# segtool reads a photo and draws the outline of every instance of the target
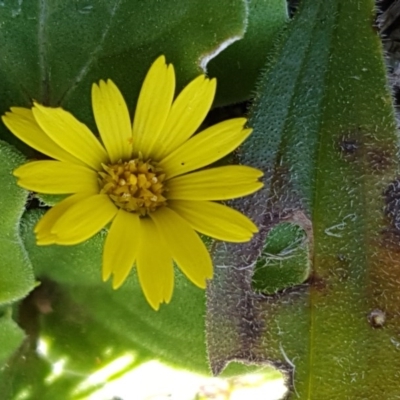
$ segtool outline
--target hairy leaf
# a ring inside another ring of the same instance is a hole
[[[220,247],[215,254],[216,265],[222,265],[208,290],[207,333],[209,356],[213,371],[218,374],[229,361],[240,359],[250,362],[272,363],[291,372],[292,398],[357,398],[370,399],[393,398],[398,394],[398,373],[400,366],[398,354],[400,321],[399,258],[399,218],[398,143],[390,94],[387,89],[381,45],[372,24],[374,7],[373,1],[331,0],[320,2],[305,0],[275,56],[275,61],[260,81],[250,123],[255,129],[241,153],[241,163],[252,164],[265,171],[265,187],[250,199],[237,202],[238,207],[252,217],[261,227],[259,235],[249,244]],[[297,223],[307,234],[312,269],[307,283],[288,288],[274,296],[255,294],[251,287],[253,269],[270,229],[279,222]]]
[[[168,62],[173,62],[177,71],[179,87],[202,72],[201,63],[220,46],[234,37],[243,37],[247,20],[245,0],[224,0],[216,2],[212,0],[187,2],[183,0],[163,1],[121,0],[101,0],[53,1],[40,0],[36,1],[8,1],[0,3],[0,55],[0,112],[4,113],[10,106],[30,106],[33,100],[52,106],[63,106],[94,128],[94,123],[91,111],[90,92],[92,83],[102,79],[112,79],[121,89],[132,111],[142,82],[151,63],[161,54],[165,54]],[[14,140],[3,126],[0,135],[8,140]]]
[[[11,316],[12,313],[10,308],[6,308],[8,309],[3,310],[0,319],[0,344],[1,342],[0,351],[0,371],[4,364],[7,360],[18,347],[24,339],[25,334],[12,319]]]
[[[7,143],[0,141],[0,209],[2,210],[0,214],[0,252],[1,256],[0,269],[0,305],[18,300],[25,296],[35,285],[32,267],[24,249],[19,234],[19,223],[29,193],[16,185],[16,179],[12,174],[13,169],[22,163],[24,159],[20,153]]]

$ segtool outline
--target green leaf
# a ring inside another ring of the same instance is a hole
[[[7,360],[12,354],[20,345],[24,338],[25,334],[11,318],[11,310],[12,309],[8,308],[3,311],[0,317],[0,344],[1,342],[0,351],[0,372],[4,364]]]
[[[132,111],[146,72],[157,56],[165,54],[168,62],[172,62],[176,68],[179,88],[202,72],[201,62],[223,43],[234,37],[243,36],[246,23],[246,4],[245,0],[197,1],[174,0],[161,2],[136,0],[109,0],[49,1],[41,0],[35,2],[9,1],[0,3],[0,55],[0,112],[4,113],[11,106],[30,106],[33,99],[47,105],[64,107],[93,128],[94,122],[91,110],[90,96],[92,83],[104,79],[112,79],[121,89]],[[0,135],[8,140],[15,140],[3,127]]]
[[[25,160],[12,146],[4,142],[0,141],[0,208],[2,211],[0,214],[0,252],[1,256],[0,271],[0,304],[10,303],[24,297],[35,285],[32,267],[27,257],[20,238],[18,228],[20,220],[27,198],[28,193],[16,185],[16,180],[11,172]]]
[[[252,286],[255,291],[267,294],[273,294],[280,290],[302,283],[308,278],[310,268],[309,257],[309,252],[307,244],[306,232],[297,225],[286,223],[281,223],[271,229],[269,233],[261,255],[257,260],[254,271]]]
[[[61,377],[53,372],[53,368],[50,362],[41,356],[37,354],[34,342],[27,338],[18,352],[10,359],[0,375],[0,393],[3,398],[9,400],[15,400],[24,399],[31,400],[35,399],[46,400],[60,399],[60,394],[64,395],[72,392],[74,387],[82,380],[82,376],[70,374]],[[71,397],[64,397],[63,398],[68,399]]]
[[[0,372],[0,393],[2,399],[31,399],[52,400],[60,397],[61,392],[64,399],[85,399],[92,393],[113,379],[118,377],[143,361],[133,350],[128,355],[125,350],[130,347],[120,340],[116,341],[114,335],[83,312],[78,304],[71,302],[57,285],[45,281],[19,305],[18,318],[20,324],[28,334],[17,352],[10,358],[11,352],[20,344],[24,335],[21,329],[7,317],[0,318],[0,333],[1,345],[0,360],[7,350],[8,359]],[[119,362],[109,374],[105,374],[105,370],[110,368],[110,362]],[[101,373],[102,380],[93,380],[95,372]]]
[[[215,263],[226,267],[218,270],[208,292],[207,334],[210,363],[216,374],[231,360],[271,362],[291,372],[292,392],[290,398],[308,399],[315,398],[368,399],[395,398],[398,394],[400,307],[399,211],[398,142],[391,97],[387,87],[381,43],[372,26],[374,1],[330,0],[320,2],[305,0],[282,42],[275,61],[262,77],[249,121],[255,130],[240,152],[240,163],[253,165],[263,170],[265,187],[249,199],[238,201],[236,206],[255,220],[262,230],[251,244],[221,246],[216,250]],[[285,221],[295,223],[307,232],[312,259],[310,278],[306,284],[290,287],[273,296],[262,296],[253,292],[251,286],[254,264],[269,232],[275,225]]]
[[[260,73],[265,67],[265,63],[267,59],[267,55],[273,48],[274,41],[278,35],[285,26],[287,22],[287,4],[286,0],[248,0],[248,20],[245,34],[243,38],[238,40],[223,51],[216,57],[210,61],[207,68],[209,75],[217,77],[218,87],[215,105],[224,105],[246,100],[250,98],[254,91],[254,87]]]

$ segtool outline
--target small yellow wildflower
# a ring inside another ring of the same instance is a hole
[[[33,109],[13,108],[3,118],[3,122],[16,137],[55,160],[31,161],[14,170],[20,186],[31,191],[50,194],[72,194],[47,212],[34,228],[38,245],[73,245],[89,239],[112,221],[104,246],[102,276],[105,281],[113,274],[113,287],[118,288],[126,279],[133,265],[136,265],[140,283],[146,299],[155,310],[161,302],[170,302],[174,284],[173,261],[193,283],[203,289],[213,274],[211,257],[196,231],[223,241],[242,242],[249,241],[258,228],[246,217],[229,207],[213,202],[249,195],[263,186],[258,180],[263,172],[246,166],[225,166],[203,170],[202,168],[230,153],[250,135],[252,129],[245,129],[246,118],[237,118],[218,123],[193,136],[209,111],[215,94],[216,82],[201,75],[188,84],[174,101],[175,77],[173,66],[166,64],[165,57],[161,56],[153,64],[147,74],[140,93],[132,126],[127,106],[121,93],[111,79],[92,86],[92,103],[94,116],[101,138],[101,143],[87,127],[62,108],[51,108],[35,103]]]

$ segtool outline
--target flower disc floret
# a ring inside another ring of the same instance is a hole
[[[162,168],[158,167],[156,162],[148,161],[143,161],[140,157],[126,162],[120,161],[115,164],[102,164],[103,171],[99,172],[100,194],[107,194],[118,208],[144,216],[162,206],[166,206],[166,199],[163,195],[166,189],[164,182],[166,176]]]

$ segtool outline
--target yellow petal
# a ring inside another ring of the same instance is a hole
[[[164,302],[169,303],[172,296],[174,281],[174,275],[171,255],[164,243],[160,238],[158,230],[152,220],[148,218],[143,218],[140,220],[141,226],[140,230],[141,238],[141,242],[137,260],[137,270],[138,276],[144,295],[151,306],[158,311],[160,303]]]
[[[247,120],[243,117],[222,122],[211,127],[196,135],[184,143],[160,162],[159,166],[165,170],[168,178],[183,174],[208,165],[220,159],[234,150],[248,137],[252,130],[250,129],[242,129]]]
[[[32,111],[29,109],[16,107],[12,107],[10,112],[8,112],[1,118],[6,126],[15,136],[28,145],[38,151],[60,161],[67,161],[71,162],[80,163],[82,162],[66,151],[54,142],[40,127],[34,118]]]
[[[253,222],[241,213],[233,209],[223,205],[206,201],[195,201],[173,200],[168,202],[168,206],[175,211],[189,223],[193,229],[206,235],[220,240],[232,242],[244,242],[250,240],[255,232],[259,231]]]
[[[35,118],[39,125],[51,139],[61,147],[74,156],[89,166],[97,170],[101,169],[101,163],[108,162],[108,156],[105,150],[86,125],[77,120],[73,115],[61,108],[52,108],[43,106],[36,103],[32,111]]]
[[[112,223],[105,241],[103,256],[102,278],[105,282],[110,276],[114,272],[113,287],[118,288],[124,282],[130,271],[135,261],[139,247],[140,240],[139,223],[139,216],[135,214],[119,209]]]
[[[206,170],[192,173],[174,178],[168,181],[167,185],[168,189],[168,199],[197,200],[226,200],[244,196],[252,193],[260,189],[264,184],[256,180],[264,174],[260,171],[251,167],[234,165],[236,166],[228,166],[213,168]]]
[[[209,80],[203,75],[201,75],[188,84],[177,97],[172,106],[167,120],[163,128],[162,135],[162,139],[155,149],[152,155],[154,159],[161,159],[174,150],[187,140],[200,126],[210,109],[215,95],[216,83],[215,79]]]
[[[142,86],[136,108],[133,124],[133,150],[136,155],[141,152],[144,158],[148,158],[152,153],[152,148],[162,140],[161,135],[163,136],[162,130],[165,122],[170,111],[175,89],[175,75],[172,63],[166,66],[165,56],[160,56],[152,65],[149,70]]]
[[[91,196],[68,208],[64,214],[56,221],[51,230],[51,233],[56,235],[56,243],[63,245],[73,245],[83,242],[93,236],[109,223],[114,217],[118,210],[114,204],[107,195],[99,194]]]
[[[98,85],[93,84],[92,89],[92,104],[95,120],[104,145],[109,155],[111,163],[115,163],[119,160],[129,160],[132,152],[132,134],[131,123],[128,109],[125,101],[121,93],[115,84],[109,79],[106,84],[102,79]]]
[[[45,245],[54,244],[56,241],[56,236],[51,233],[51,229],[59,218],[73,205],[78,203],[84,199],[92,195],[89,193],[78,193],[80,194],[75,194],[66,198],[46,212],[44,216],[39,220],[34,229],[38,245]]]
[[[18,178],[18,185],[26,189],[41,193],[52,194],[67,194],[81,192],[87,192],[94,193],[98,192],[98,177],[96,172],[85,166],[68,162],[45,160],[43,161],[37,161],[29,162],[17,168],[13,173]]]
[[[187,222],[174,211],[165,206],[150,214],[150,216],[155,223],[162,239],[165,243],[172,257],[176,263],[183,272],[193,283],[201,288],[205,288],[206,284],[206,279],[211,279],[213,274],[212,262],[209,254],[204,244],[196,233]]]

